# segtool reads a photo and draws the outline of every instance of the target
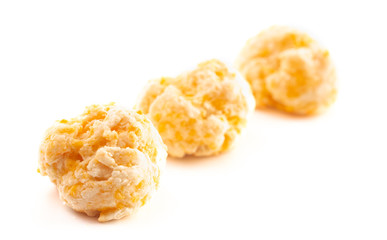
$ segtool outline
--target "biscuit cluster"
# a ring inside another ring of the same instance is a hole
[[[273,107],[291,113],[303,115],[319,113],[333,103],[336,97],[336,79],[335,70],[328,52],[306,34],[288,27],[272,27],[262,32],[248,41],[235,62],[240,74],[219,60],[214,59],[200,63],[197,67],[174,77],[163,77],[149,81],[139,98],[134,110],[129,110],[114,104],[89,106],[80,116],[67,120],[60,120],[47,130],[40,148],[39,166],[38,171],[43,175],[47,175],[57,188],[61,199],[70,207],[76,211],[83,212],[90,216],[98,216],[98,220],[102,222],[122,218],[131,214],[145,204],[158,188],[161,175],[165,166],[167,155],[180,158],[187,155],[196,156],[211,156],[227,151],[232,147],[248,121],[249,116],[255,108]]]

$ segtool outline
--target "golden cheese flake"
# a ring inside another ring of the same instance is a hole
[[[117,190],[114,196],[116,199],[121,200],[125,198],[125,196],[126,195],[122,194],[121,190]]]
[[[69,194],[72,197],[74,197],[78,195],[79,193],[80,187],[81,189],[81,184],[79,183],[72,185],[65,188],[65,193],[66,191],[68,195]]]

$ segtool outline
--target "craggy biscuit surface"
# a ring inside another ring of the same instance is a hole
[[[312,39],[306,34],[289,27],[279,26],[275,26],[261,32],[261,33],[250,39],[242,50],[236,62],[237,68],[250,84],[256,100],[257,107],[274,107],[289,112],[300,114],[312,114],[320,112],[333,103],[336,97],[336,78],[335,69],[329,56],[329,52],[321,47],[316,41]]]
[[[229,70],[226,65],[218,60],[209,60],[198,65],[196,69],[183,73],[176,77],[165,77],[150,81],[139,99],[137,108],[147,115],[158,130],[164,142],[168,147],[168,154],[175,157],[181,157],[185,155],[204,156],[214,155],[229,149],[245,125],[249,113],[253,111],[255,104],[252,94],[247,82],[239,75]]]
[[[87,107],[83,114],[70,120],[61,120],[48,129],[40,148],[39,171],[42,175],[48,175],[59,191],[60,197],[65,203],[76,211],[83,212],[90,216],[99,215],[98,221],[108,221],[114,219],[119,219],[130,214],[135,210],[146,203],[154,191],[158,188],[160,172],[164,167],[167,155],[165,146],[162,141],[160,136],[149,120],[144,116],[111,104],[109,105],[94,105]]]

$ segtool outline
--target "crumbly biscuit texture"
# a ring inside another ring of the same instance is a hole
[[[39,171],[42,175],[48,175],[59,191],[60,197],[65,203],[76,211],[83,212],[90,216],[99,215],[98,221],[107,221],[121,218],[128,215],[146,203],[153,193],[158,187],[160,174],[165,165],[166,157],[166,147],[163,143],[160,136],[149,120],[143,115],[125,109],[113,104],[107,105],[93,105],[87,108],[83,114],[70,120],[61,120],[48,129],[40,148]]]
[[[275,26],[261,32],[261,33],[250,39],[242,50],[236,62],[237,68],[250,84],[255,98],[257,108],[268,107],[274,107],[289,112],[297,114],[312,114],[319,113],[333,103],[336,97],[336,78],[335,69],[327,50],[323,49],[317,42],[304,33],[289,27],[279,26]]]
[[[199,64],[196,69],[183,73],[176,77],[164,77],[150,81],[138,101],[137,108],[147,115],[158,130],[163,140],[168,147],[168,154],[175,157],[182,157],[186,155],[203,156],[215,155],[229,149],[245,125],[249,114],[255,107],[255,101],[247,82],[238,74],[232,71],[222,62],[214,59]]]

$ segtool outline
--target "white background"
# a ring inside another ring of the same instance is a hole
[[[382,1],[218,1],[24,1],[4,1],[0,2],[0,70],[1,212],[1,235],[11,238],[21,235],[25,237],[86,239],[107,238],[134,239],[141,238],[164,239],[206,238],[257,239],[387,239],[387,233],[387,123],[386,112],[387,26],[386,7]],[[62,204],[52,183],[37,173],[38,148],[44,132],[55,120],[72,117],[82,112],[84,107],[89,104],[114,102],[131,108],[147,79],[178,73],[204,60],[216,57],[232,63],[248,38],[274,24],[290,25],[307,32],[328,48],[336,65],[339,79],[339,94],[337,102],[322,116],[304,118],[291,116],[273,111],[256,111],[240,141],[232,151],[217,157],[205,158],[169,159],[161,188],[150,202],[131,217],[102,224],[91,218],[75,212]]]

